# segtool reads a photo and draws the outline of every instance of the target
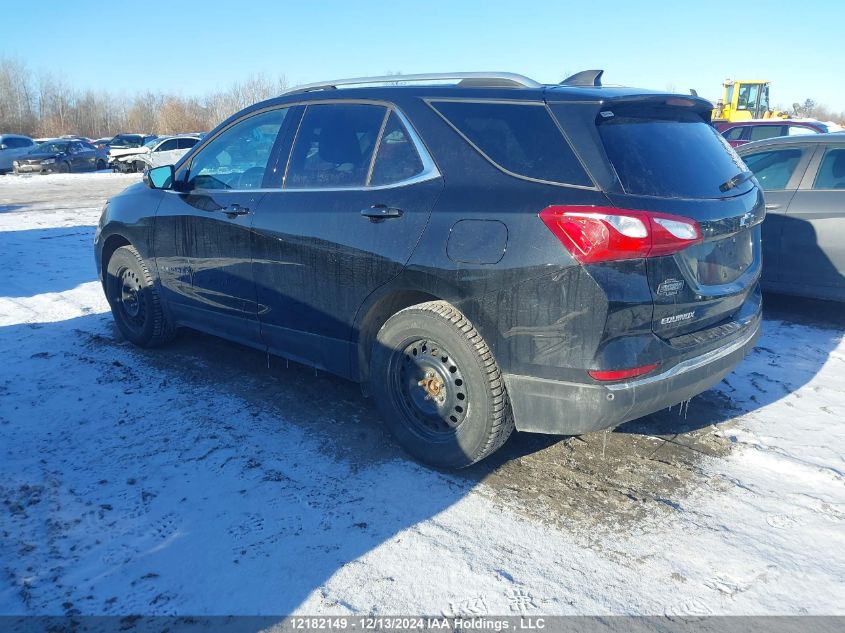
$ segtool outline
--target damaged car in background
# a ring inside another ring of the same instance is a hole
[[[195,134],[163,137],[152,139],[142,146],[128,151],[124,150],[122,154],[114,158],[112,162],[112,168],[116,171],[129,173],[136,172],[142,172],[147,168],[165,165],[174,164],[191,148],[199,142],[200,136]]]
[[[158,138],[158,135],[127,133],[122,133],[111,138],[106,145],[108,150],[109,166],[119,157],[135,153],[145,144]]]

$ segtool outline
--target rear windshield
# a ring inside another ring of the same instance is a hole
[[[516,175],[556,183],[589,186],[593,184],[577,157],[543,105],[464,101],[443,101],[430,104],[443,116],[472,144],[497,166]]]
[[[750,181],[722,193],[720,186],[747,168],[739,157],[718,132],[694,112],[665,107],[605,108],[597,119],[597,125],[605,150],[627,194],[677,198],[715,198],[733,196],[747,192],[753,185]]]

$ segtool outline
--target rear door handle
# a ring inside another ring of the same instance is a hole
[[[765,208],[768,212],[770,210],[775,210],[781,208],[782,204],[775,204],[771,203],[773,204],[765,204]]]
[[[235,203],[221,210],[228,216],[231,217],[246,215],[251,211],[249,209],[242,206],[236,203]]]
[[[361,210],[361,215],[368,218],[374,222],[390,218],[397,218],[402,216],[403,212],[401,209],[384,205],[375,205]]]

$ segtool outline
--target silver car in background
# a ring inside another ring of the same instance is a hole
[[[762,232],[763,254],[764,258],[762,280],[764,290],[815,298],[845,301],[845,133],[772,138],[743,145],[736,149],[764,189],[767,213]]]

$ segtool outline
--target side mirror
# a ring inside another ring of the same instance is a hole
[[[143,177],[143,181],[151,188],[156,189],[169,189],[173,186],[175,171],[173,165],[166,165],[145,170]]]

